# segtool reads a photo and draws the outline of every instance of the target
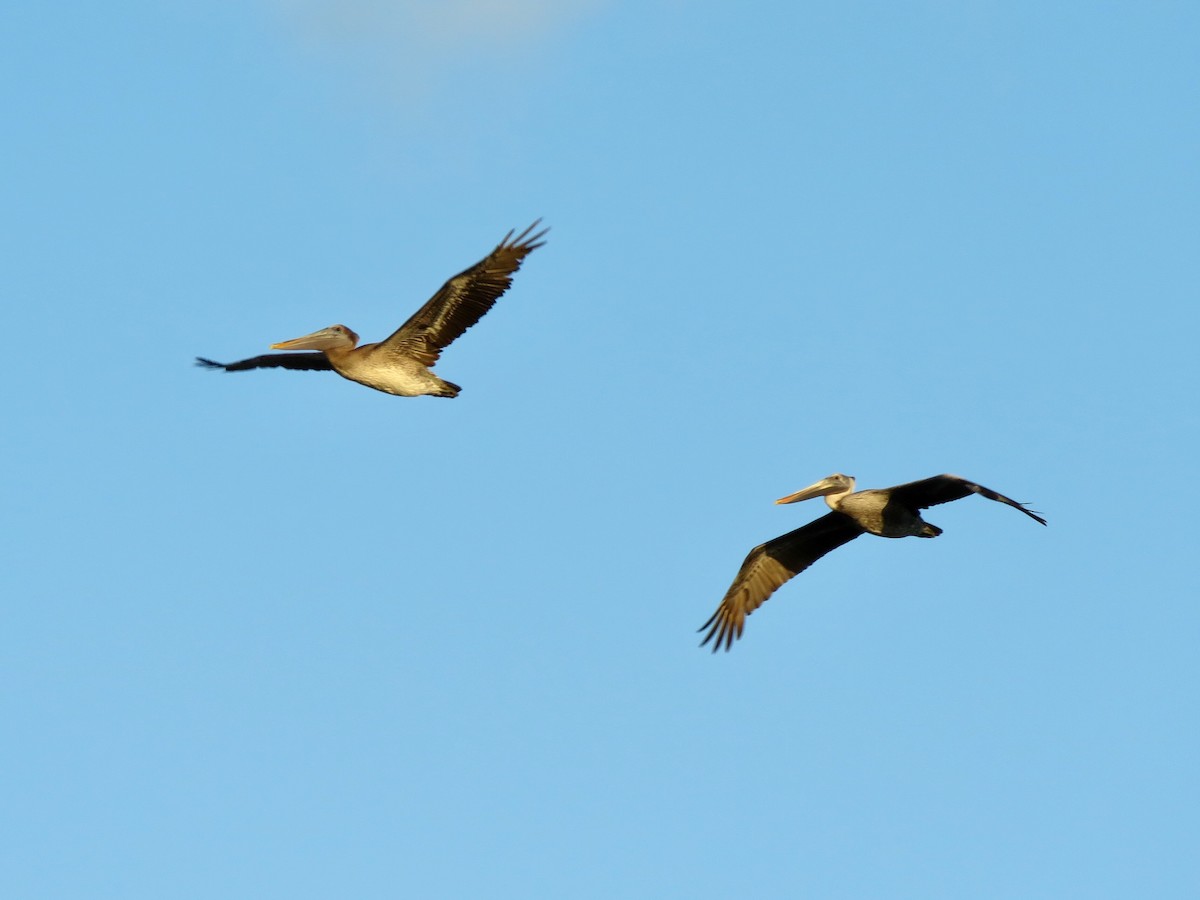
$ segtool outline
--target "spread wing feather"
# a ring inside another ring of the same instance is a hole
[[[217,362],[204,358],[196,357],[196,365],[212,369],[222,369],[227,372],[242,371],[260,368],[276,367],[297,370],[333,370],[332,365],[322,352],[299,352],[263,355],[227,364]]]
[[[888,489],[893,498],[912,509],[922,509],[964,498],[973,493],[978,494],[988,499],[1012,506],[1041,524],[1046,525],[1046,520],[1036,512],[1029,509],[1026,505],[978,484],[950,474],[943,474],[937,476],[896,486]]]
[[[700,647],[714,640],[712,649],[715,653],[722,645],[729,651],[734,640],[741,638],[746,617],[764,603],[779,587],[823,556],[864,533],[862,528],[847,515],[834,511],[797,529],[754,548],[746,558],[727,593],[714,614],[699,630],[707,633]]]
[[[544,243],[543,238],[548,228],[531,235],[540,218],[514,238],[511,230],[487,257],[447,281],[442,288],[395,332],[377,346],[379,350],[414,358],[427,367],[436,363],[441,351],[482,318],[511,284],[512,276],[519,268],[524,257]]]

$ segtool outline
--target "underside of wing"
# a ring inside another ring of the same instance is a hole
[[[440,352],[482,318],[511,284],[512,276],[519,268],[525,256],[542,245],[547,228],[532,234],[540,219],[514,238],[511,231],[486,258],[448,280],[437,293],[394,333],[377,346],[385,352],[394,352],[416,359],[424,365],[433,366]]]
[[[863,533],[863,529],[847,516],[835,511],[793,531],[758,546],[750,552],[717,610],[699,630],[708,632],[700,646],[713,642],[713,653],[722,647],[729,651],[734,640],[741,638],[746,617],[764,603],[780,586],[820,558]]]
[[[196,357],[197,366],[213,369],[221,369],[228,372],[243,371],[259,368],[282,368],[296,370],[322,371],[334,369],[327,358],[322,352],[299,352],[293,353],[268,354],[227,364],[217,362],[204,358]]]
[[[896,486],[889,489],[892,497],[912,509],[922,509],[964,498],[974,493],[991,500],[1011,506],[1044,525],[1046,520],[1023,504],[988,488],[955,475],[943,474],[937,476]]]

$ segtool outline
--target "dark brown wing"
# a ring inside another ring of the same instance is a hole
[[[723,645],[726,650],[730,649],[734,640],[741,637],[746,617],[764,603],[780,586],[823,556],[862,534],[864,530],[849,517],[839,512],[831,512],[817,520],[754,548],[745,559],[734,581],[715,613],[699,630],[708,631],[700,647],[715,639],[712,649],[714,653]]]
[[[441,351],[482,318],[511,284],[512,276],[519,268],[524,257],[544,243],[542,239],[549,229],[530,234],[540,222],[540,218],[514,238],[511,230],[487,257],[447,281],[442,288],[394,333],[378,345],[378,349],[416,359],[426,366],[435,364]]]
[[[332,365],[322,352],[298,352],[292,353],[268,354],[227,364],[220,363],[204,358],[196,357],[196,365],[212,369],[222,369],[228,372],[251,370],[251,369],[276,367],[297,370],[333,370]]]
[[[973,493],[978,494],[988,499],[1012,506],[1045,526],[1046,520],[1023,504],[988,488],[954,475],[943,474],[937,476],[892,487],[887,490],[894,499],[913,510],[922,509],[964,498]]]

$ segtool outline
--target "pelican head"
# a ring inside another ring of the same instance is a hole
[[[271,345],[272,350],[312,350],[353,349],[358,343],[358,335],[344,325],[338,324],[317,331],[305,336]]]
[[[836,509],[836,503],[844,496],[854,491],[855,483],[854,477],[839,473],[835,473],[799,491],[776,500],[776,504],[789,504],[825,495],[827,504],[832,508]]]

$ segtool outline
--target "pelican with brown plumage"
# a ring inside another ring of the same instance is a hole
[[[828,553],[865,533],[891,538],[914,537],[932,538],[942,534],[942,529],[921,519],[920,510],[976,494],[1011,506],[1045,526],[1046,520],[1023,504],[980,485],[953,475],[945,474],[884,489],[854,491],[855,478],[838,473],[825,478],[797,492],[778,499],[776,504],[788,504],[823,496],[832,511],[817,520],[754,548],[744,561],[734,581],[715,613],[699,630],[708,630],[700,646],[713,642],[713,653],[722,646],[727,650],[742,636],[746,617],[764,603],[780,586]]]
[[[270,345],[272,350],[307,351],[264,355],[228,364],[197,357],[197,365],[231,372],[271,367],[299,370],[331,370],[348,379],[389,394],[408,397],[422,396],[456,397],[462,388],[431,372],[442,351],[490,310],[507,288],[526,255],[542,245],[547,229],[532,233],[541,220],[537,220],[515,238],[511,230],[487,257],[447,281],[438,292],[385,341],[358,346],[359,336],[345,325],[334,325],[298,338]]]

